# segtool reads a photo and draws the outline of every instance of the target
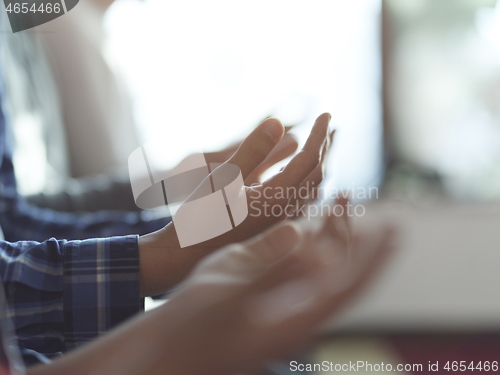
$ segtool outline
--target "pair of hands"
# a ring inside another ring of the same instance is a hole
[[[175,228],[171,225],[155,233],[140,238],[141,286],[143,295],[162,292],[176,284],[207,254],[214,252],[200,263],[166,304],[129,322],[99,339],[47,365],[30,368],[27,375],[100,374],[107,375],[170,374],[183,375],[208,374],[227,375],[252,371],[269,361],[289,355],[308,342],[322,322],[340,309],[370,278],[393,249],[393,235],[391,230],[384,226],[352,235],[347,215],[347,200],[338,200],[335,204],[344,206],[343,216],[325,216],[312,223],[302,219],[283,221],[283,217],[248,217],[240,226],[225,234],[195,246],[181,249],[176,241]],[[331,143],[332,134],[328,132],[329,114],[324,114],[318,118],[304,147],[283,170],[261,184],[254,183],[258,175],[276,158],[271,153],[283,137],[284,129],[276,119],[266,120],[243,142],[227,162],[238,165],[246,181],[245,188],[249,204],[289,205],[290,199],[266,198],[262,191],[267,188],[308,186],[311,194],[323,177],[325,157]]]
[[[272,165],[292,154],[297,149],[297,142],[289,135],[285,135],[285,128],[277,119],[268,119],[261,123],[239,146],[235,152],[226,162],[239,167],[245,182],[244,188],[250,213],[254,210],[265,206],[286,208],[290,204],[295,205],[298,197],[284,197],[277,194],[264,194],[269,192],[298,190],[304,187],[310,196],[314,196],[315,190],[324,177],[324,163],[332,142],[333,132],[329,132],[328,127],[331,116],[326,113],[318,117],[304,146],[279,173],[261,183],[259,179],[263,172]],[[230,243],[236,243],[252,237],[286,218],[284,214],[280,216],[270,215],[250,215],[240,225],[225,234],[199,244],[184,248],[180,247],[173,222],[159,231],[140,238],[141,290],[143,296],[163,293],[181,281],[200,259],[212,252]],[[209,154],[207,162],[217,161],[215,156],[223,155]]]
[[[340,310],[370,278],[391,252],[393,236],[390,229],[382,227],[352,235],[347,216],[347,200],[338,200],[336,204],[344,205],[344,215],[340,217],[333,215],[319,219],[319,225],[298,221],[285,221],[246,241],[226,246],[204,259],[164,305],[133,320],[101,338],[47,365],[30,368],[27,375],[60,375],[67,374],[146,375],[165,374],[188,375],[230,375],[250,372],[263,366],[268,361],[283,358],[293,353],[312,339],[319,325],[326,319]]]

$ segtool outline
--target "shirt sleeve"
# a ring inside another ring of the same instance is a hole
[[[21,352],[25,349],[51,357],[63,353],[99,336],[139,312],[143,311],[143,300],[140,295],[138,236],[130,236],[73,241],[50,239],[42,243],[27,241],[12,243],[0,241],[0,271],[11,318]]]

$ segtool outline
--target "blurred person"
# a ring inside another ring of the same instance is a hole
[[[136,210],[126,173],[115,170],[119,165],[123,165],[130,152],[140,145],[133,122],[131,105],[110,68],[106,63],[97,45],[88,47],[98,41],[98,37],[89,37],[89,31],[94,29],[95,23],[91,23],[94,7],[84,2],[72,12],[51,22],[55,26],[43,25],[37,27],[38,33],[20,33],[3,36],[4,48],[2,57],[5,71],[7,105],[14,128],[18,150],[26,155],[32,154],[37,159],[38,175],[32,171],[33,161],[22,155],[15,160],[21,191],[29,194],[42,189],[47,193],[29,197],[30,201],[41,207],[48,207],[62,211],[94,211],[100,209]],[[80,29],[87,25],[87,33]],[[71,177],[94,176],[81,179]],[[36,155],[34,150],[40,150]]]
[[[40,45],[40,53],[45,56],[50,70],[54,77],[60,103],[60,108],[66,143],[70,176],[75,178],[105,173],[126,166],[126,161],[131,152],[140,145],[133,108],[133,101],[125,80],[117,66],[104,54],[107,37],[103,29],[103,18],[112,1],[108,0],[91,0],[80,2],[72,11],[50,22],[37,27],[38,33],[34,34],[34,42]]]

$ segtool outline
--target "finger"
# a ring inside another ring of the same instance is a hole
[[[277,163],[285,159],[293,154],[297,150],[298,146],[298,141],[294,135],[285,133],[282,139],[263,162],[249,175],[245,181],[245,183],[248,187],[254,183],[260,183],[260,178],[264,172]]]
[[[301,185],[301,187],[305,186],[310,189],[317,187],[323,180],[326,173],[326,167],[327,157],[331,148],[332,143],[334,134],[335,134],[335,130],[329,134],[325,143],[322,150],[320,162],[318,166],[311,173]]]
[[[318,117],[307,141],[302,150],[296,155],[292,159],[281,173],[278,174],[268,181],[270,185],[285,187],[299,187],[300,185],[320,163],[322,151],[328,134],[328,124],[331,118],[330,114],[326,113]]]
[[[347,301],[355,297],[368,283],[386,262],[395,249],[394,234],[394,230],[390,229],[385,229],[381,237],[379,237],[378,241],[374,242],[372,236],[369,236],[372,247],[364,257],[361,265],[358,263],[348,266],[342,277],[349,278],[349,282],[346,286],[345,281],[338,279],[332,282],[332,288],[327,285],[321,298],[323,302],[316,305],[316,311],[311,311],[316,320],[320,321],[331,317],[333,313],[338,313]],[[344,285],[339,291],[338,284]],[[359,249],[364,253],[367,249]],[[327,289],[331,289],[330,293]]]
[[[321,157],[319,163],[315,168],[307,177],[301,184],[300,187],[305,186],[309,190],[313,189],[313,188],[318,186],[324,179],[325,171],[324,160],[329,148],[329,142],[326,141],[323,146],[321,153]]]
[[[276,119],[267,119],[249,135],[242,143],[236,152],[227,162],[237,165],[240,169],[244,180],[248,177],[253,170],[265,160],[270,153],[282,138],[284,131],[283,125]]]
[[[248,293],[246,299],[243,303],[245,315],[252,324],[257,327],[268,327],[271,329],[276,328],[290,317],[290,312],[294,315],[297,306],[301,306],[311,293],[315,292],[314,287],[303,264],[297,261],[292,257],[287,257],[276,263],[247,289]]]
[[[205,159],[207,163],[223,163],[227,161],[236,151],[241,143],[239,143],[228,146],[226,149],[217,152],[213,152],[205,153]]]
[[[341,197],[337,198],[333,204],[332,210],[332,214],[326,218],[322,229],[324,233],[333,231],[334,235],[343,242],[348,250],[350,246],[352,241],[352,234],[350,222],[348,214],[349,199]]]
[[[255,255],[263,264],[270,264],[282,258],[293,250],[300,242],[302,237],[302,233],[299,226],[297,224],[290,222],[284,222],[272,228],[254,239],[249,241],[247,247],[251,253]]]
[[[310,232],[304,231],[300,231],[300,243],[295,245],[291,251],[273,263],[256,279],[252,289],[259,293],[271,289],[280,284],[293,279],[304,277],[314,278],[315,273],[322,264],[317,253],[311,250],[308,243],[312,244],[314,241],[314,237]],[[275,240],[279,240],[277,237]],[[275,244],[270,246],[276,246]]]
[[[273,118],[273,115],[271,114],[269,115],[268,115],[262,119],[262,120],[258,122],[259,124],[267,120],[268,119]],[[295,125],[288,125],[284,127],[285,129],[285,133],[286,133],[291,130],[294,126]]]
[[[206,162],[209,163],[223,163],[227,161],[236,151],[240,145],[241,145],[242,141],[237,141],[228,146],[224,149],[220,151],[212,152],[208,152],[204,153]],[[285,126],[284,129],[285,136],[292,128],[292,126]]]
[[[324,143],[321,155],[321,159],[319,164],[301,184],[298,190],[302,192],[305,190],[308,194],[300,194],[300,196],[290,199],[290,204],[295,207],[301,207],[304,205],[309,204],[316,200],[320,199],[319,192],[320,194],[319,186],[323,180],[326,173],[326,162],[329,151],[331,147],[335,131],[334,129],[329,135],[326,142]],[[298,211],[302,214],[298,216],[304,216],[304,211]]]
[[[286,132],[282,139],[263,162],[257,169],[264,171],[273,165],[286,158],[293,154],[297,150],[298,146],[298,141],[296,136]]]
[[[396,247],[395,236],[396,232],[393,227],[385,227],[378,236],[363,234],[363,241],[358,241],[353,252],[357,253],[356,259],[351,259],[352,263],[348,267],[348,271],[352,277],[346,288],[338,295],[339,299],[349,298],[367,283],[379,270],[386,262],[390,255],[395,251]]]
[[[284,258],[277,262],[255,282],[252,288],[256,296],[249,300],[248,312],[253,322],[262,325],[277,326],[304,314],[308,315],[324,305],[324,301],[327,296],[316,277],[318,273],[324,272],[325,266],[316,248],[316,238],[311,232],[305,232],[301,246]],[[315,325],[317,319],[307,319],[307,325]]]

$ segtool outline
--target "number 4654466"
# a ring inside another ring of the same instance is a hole
[[[28,3],[9,3],[6,8],[7,13],[25,13],[23,14],[30,13],[61,13],[61,7],[59,3],[51,4],[53,3],[48,3],[32,4],[30,7]]]

